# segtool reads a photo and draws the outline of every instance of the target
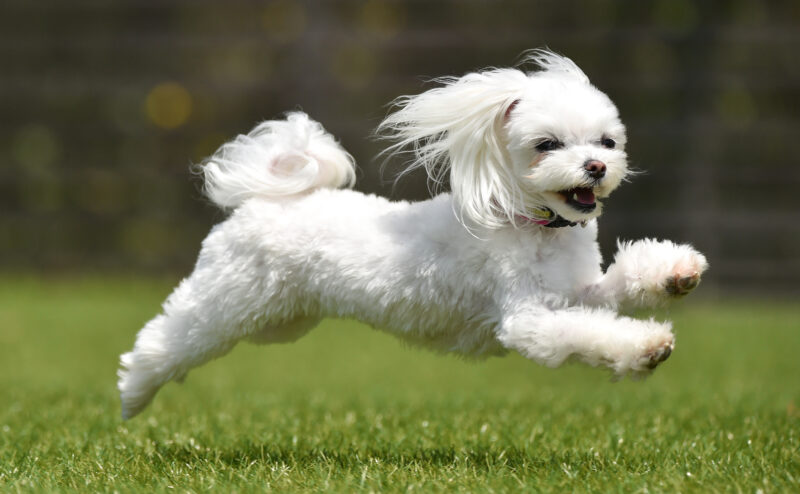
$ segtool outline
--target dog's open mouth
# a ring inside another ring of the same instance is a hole
[[[566,204],[581,212],[587,213],[593,211],[596,207],[596,200],[594,192],[591,188],[584,188],[583,187],[559,191],[559,193],[565,200]]]

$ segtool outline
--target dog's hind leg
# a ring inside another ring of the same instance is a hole
[[[297,340],[319,323],[319,317],[301,317],[289,323],[276,325],[270,324],[256,331],[225,327],[204,326],[203,322],[192,315],[172,315],[162,314],[150,321],[140,332],[133,350],[121,356],[121,367],[118,385],[121,397],[123,418],[128,419],[138,414],[149,404],[160,387],[172,380],[180,382],[191,369],[227,353],[243,338],[258,344],[285,343]]]
[[[266,301],[238,292],[246,289],[219,281],[213,283],[194,275],[182,283],[170,296],[164,305],[164,311],[146,324],[137,336],[133,350],[122,355],[118,384],[122,405],[122,416],[127,419],[136,415],[147,406],[161,386],[172,380],[180,381],[193,368],[227,353],[242,339],[255,333],[265,327]]]
[[[180,335],[190,334],[193,323],[190,317],[162,314],[149,321],[139,333],[133,350],[120,356],[121,368],[118,373],[119,379],[118,384],[122,407],[122,417],[127,420],[138,414],[149,404],[160,387],[170,380],[182,380],[190,366],[199,365],[199,361],[210,359],[211,350],[217,356],[223,354],[234,345],[230,342],[224,345],[217,345],[213,348],[199,348],[187,341],[181,341]]]
[[[128,419],[138,414],[148,405],[160,387],[172,380],[181,382],[189,370],[229,352],[241,338],[241,333],[232,331],[228,328],[214,327],[192,314],[173,314],[165,313],[150,320],[139,333],[133,351],[121,355],[118,387],[120,392],[123,419]]]
[[[121,398],[123,418],[131,418],[143,410],[150,402],[160,387],[172,380],[181,381],[191,369],[227,353],[243,338],[256,343],[275,343],[295,341],[319,323],[319,317],[306,315],[292,302],[296,300],[285,290],[277,290],[274,285],[259,283],[256,279],[224,278],[209,279],[202,274],[194,273],[171,294],[164,305],[164,311],[146,324],[137,336],[133,350],[121,356],[118,386]],[[314,307],[304,307],[313,311]]]

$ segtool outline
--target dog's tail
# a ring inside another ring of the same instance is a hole
[[[319,123],[310,119],[304,112],[288,113],[286,120],[266,121],[258,125],[248,135],[240,135],[224,145],[202,164],[200,168],[204,178],[204,191],[211,200],[222,208],[235,208],[250,198],[257,197],[280,200],[303,194],[318,188],[352,187],[355,181],[355,165],[353,159]]]

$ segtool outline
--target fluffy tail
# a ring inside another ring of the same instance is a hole
[[[225,144],[203,164],[201,169],[205,180],[205,193],[213,202],[223,208],[235,208],[250,198],[258,197],[278,200],[294,196],[319,188],[353,187],[355,179],[355,165],[353,159],[318,122],[311,120],[304,112],[288,113],[286,120],[266,121],[258,125],[248,135],[239,135],[232,141]]]

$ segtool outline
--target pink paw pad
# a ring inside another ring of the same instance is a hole
[[[645,366],[651,370],[656,368],[659,364],[667,359],[671,355],[674,345],[673,343],[668,343],[656,349],[649,353],[645,357],[646,361]]]
[[[694,272],[690,274],[683,274],[679,273],[667,279],[665,285],[665,289],[669,295],[678,297],[686,295],[694,289],[700,282],[700,272]]]

